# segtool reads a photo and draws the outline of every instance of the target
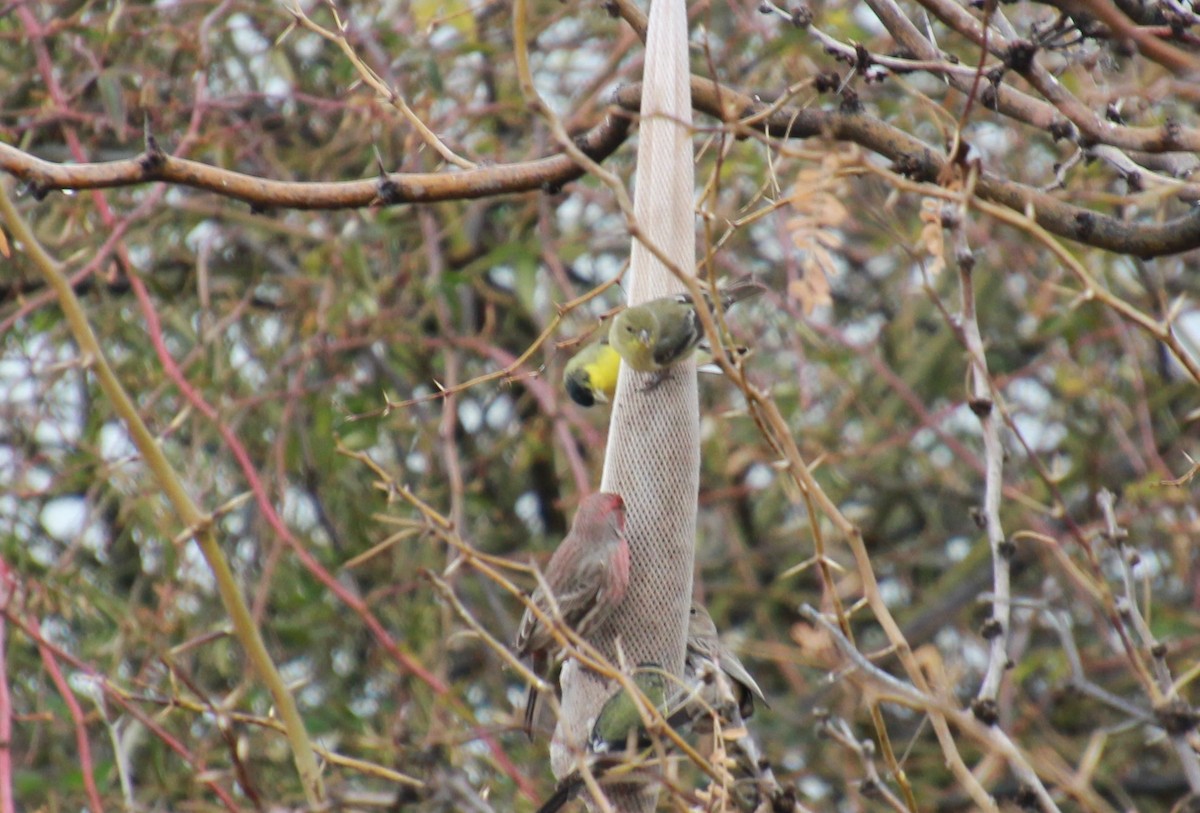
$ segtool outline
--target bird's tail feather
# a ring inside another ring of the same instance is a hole
[[[736,279],[720,289],[722,305],[726,309],[741,301],[759,294],[766,290],[766,286],[751,275]]]

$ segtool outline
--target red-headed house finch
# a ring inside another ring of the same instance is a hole
[[[550,559],[544,574],[544,587],[550,590],[563,622],[583,638],[602,623],[624,598],[629,584],[630,552],[624,532],[625,512],[623,499],[618,494],[598,493],[585,498],[579,506],[571,529]],[[518,657],[530,657],[532,671],[543,679],[548,677],[552,656],[559,647],[551,628],[541,622],[531,609],[526,608],[513,644]],[[551,597],[539,584],[529,599],[546,618],[554,619]],[[531,686],[527,702],[524,723],[526,733],[531,737],[538,691]]]

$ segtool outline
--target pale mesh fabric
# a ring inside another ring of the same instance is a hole
[[[681,674],[692,584],[699,467],[698,403],[694,361],[674,367],[670,378],[651,390],[644,389],[650,376],[635,373],[623,364],[613,404],[601,490],[622,494],[627,506],[627,532],[631,549],[631,584],[625,600],[590,640],[615,661],[618,641],[628,665],[655,661],[675,674]],[[661,249],[677,267],[692,273],[695,261],[693,200],[694,180],[685,0],[655,0],[650,8],[634,207],[638,224],[649,241]],[[598,676],[571,663],[562,671],[562,717],[551,748],[552,769],[560,779],[573,770],[596,713],[612,690]],[[682,290],[684,286],[639,241],[634,239],[625,287],[630,305]],[[608,794],[620,811],[652,810],[657,791]]]

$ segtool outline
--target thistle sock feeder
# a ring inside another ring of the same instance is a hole
[[[653,661],[677,676],[682,674],[694,565],[694,544],[699,476],[699,424],[695,362],[689,359],[672,368],[669,378],[647,389],[654,376],[636,373],[623,363],[613,404],[601,490],[621,494],[626,504],[626,530],[631,552],[631,573],[627,596],[610,617],[589,638],[614,663],[619,648],[628,666]],[[634,202],[635,217],[642,239],[633,238],[626,288],[630,305],[684,290],[685,286],[641,241],[646,240],[686,274],[695,273],[694,176],[685,0],[652,0],[649,16]],[[562,715],[550,750],[553,773],[560,779],[572,771],[587,742],[590,724],[615,686],[570,660],[562,669]],[[652,811],[658,792],[653,786],[642,789],[612,789],[608,796],[617,811]]]

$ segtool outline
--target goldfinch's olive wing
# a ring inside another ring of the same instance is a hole
[[[698,344],[702,336],[702,330],[694,307],[689,303],[671,301],[664,303],[659,316],[659,334],[653,348],[653,359],[660,366],[668,366],[679,361]]]

